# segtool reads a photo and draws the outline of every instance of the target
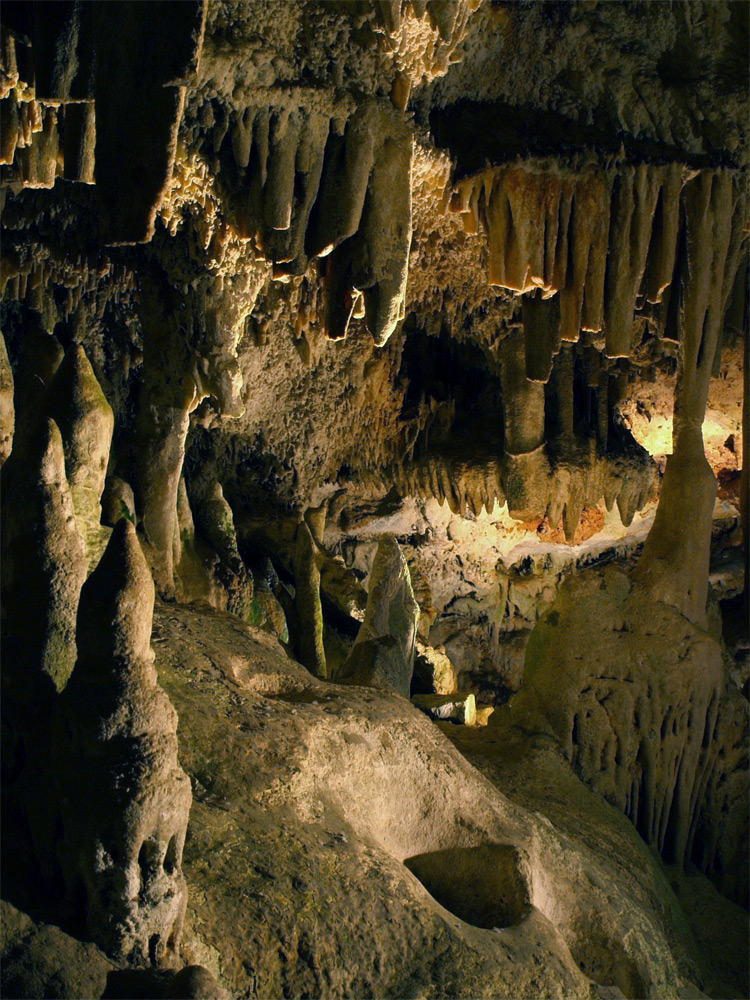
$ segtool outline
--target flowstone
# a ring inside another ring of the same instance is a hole
[[[724,756],[737,739],[736,733],[727,747],[717,724],[728,698],[720,643],[668,605],[648,600],[623,572],[611,567],[565,582],[552,608],[544,615],[532,633],[527,650],[523,686],[511,703],[512,720],[525,730],[553,734],[580,776],[629,817],[646,841],[654,845],[665,858],[681,864],[692,859],[710,872],[717,838],[706,835],[718,819],[715,807],[707,813],[706,793],[709,782],[723,784]]]
[[[132,524],[123,517],[115,527],[101,562],[82,589],[77,621],[78,659],[66,691],[60,699],[53,730],[53,778],[58,796],[61,836],[57,845],[57,857],[72,917],[85,917],[88,935],[113,958],[133,965],[164,964],[172,960],[179,946],[187,896],[181,861],[191,798],[190,782],[177,760],[177,715],[167,695],[158,685],[150,647],[154,586]],[[81,774],[87,774],[87,795],[81,799]]]

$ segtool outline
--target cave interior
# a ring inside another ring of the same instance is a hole
[[[4,0],[0,12],[0,378],[2,717],[1,991],[9,998],[587,998],[591,1000],[748,997],[749,501],[747,442],[750,414],[748,138],[750,5],[744,0]]]

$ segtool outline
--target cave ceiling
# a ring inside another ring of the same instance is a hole
[[[304,507],[322,485],[374,480],[477,511],[495,496],[531,519],[557,521],[566,505],[571,539],[583,506],[616,492],[626,464],[641,486],[621,502],[628,520],[655,491],[647,458],[632,441],[608,434],[612,404],[631,381],[671,373],[679,337],[668,296],[680,266],[680,190],[697,170],[730,175],[739,190],[747,151],[741,40],[746,8],[739,5],[453,4],[218,3],[150,5],[148,15],[125,3],[106,13],[55,5],[55,18],[9,3],[5,22],[4,257],[5,308],[10,317],[28,317],[64,342],[83,341],[118,410],[118,432],[127,450],[139,406],[162,411],[156,422],[189,423],[188,474],[219,479],[233,507],[260,503]],[[517,476],[515,458],[544,444],[545,454]],[[556,470],[571,466],[576,495],[567,497]],[[525,370],[535,381],[517,389],[525,352],[514,341],[526,329]],[[32,70],[36,51],[48,53],[53,70]],[[592,400],[570,422],[573,393]],[[135,66],[122,54],[142,42],[143,59]]]

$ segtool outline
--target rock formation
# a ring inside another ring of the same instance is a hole
[[[409,698],[414,662],[416,638],[419,616],[419,607],[414,597],[408,566],[395,537],[386,535],[379,542],[370,577],[367,607],[362,624],[349,657],[343,668],[343,676],[355,683],[384,683],[393,688],[405,697]]]
[[[0,416],[3,700],[1,883],[10,928],[1,947],[3,993],[252,996],[744,996],[747,856],[748,566],[748,6],[730,0],[510,2],[503,0],[117,0],[39,4],[15,0],[0,15]]]
[[[106,534],[101,531],[101,499],[108,464],[114,417],[83,348],[75,343],[69,349],[57,370],[44,399],[44,408],[60,429],[64,446],[66,477],[70,486],[76,519],[84,536],[90,569],[96,565],[106,543]]]
[[[132,524],[123,517],[115,527],[101,561],[82,589],[76,631],[79,652],[74,671],[56,710],[51,777],[57,791],[60,834],[55,850],[65,887],[66,902],[75,917],[84,917],[88,935],[113,958],[133,964],[159,964],[173,960],[179,946],[186,901],[186,884],[180,867],[191,800],[190,781],[177,762],[177,714],[157,681],[150,645],[154,586]],[[81,802],[79,782],[82,770],[89,774],[85,804]]]
[[[39,421],[35,432],[28,439],[22,457],[15,451],[3,468],[2,479],[3,528],[2,549],[3,606],[6,616],[3,625],[3,638],[7,645],[6,680],[12,680],[16,698],[23,699],[27,686],[39,696],[41,678],[47,678],[58,692],[65,687],[76,659],[76,618],[80,590],[86,574],[85,544],[74,511],[72,492],[66,476],[63,442],[58,426],[52,419]]]
[[[4,339],[0,339],[0,463],[4,462],[11,452],[13,439],[14,427],[13,376],[6,350]]]

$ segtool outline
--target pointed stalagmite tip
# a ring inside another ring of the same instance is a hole
[[[148,656],[154,599],[154,585],[133,524],[123,517],[114,528],[102,558],[82,589],[77,622],[77,632],[80,660],[84,662],[138,659]]]

